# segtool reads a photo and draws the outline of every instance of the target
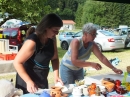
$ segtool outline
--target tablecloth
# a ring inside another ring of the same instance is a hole
[[[19,97],[39,97],[39,95],[33,94],[26,94],[21,96]],[[114,91],[114,92],[109,93],[108,92],[107,97],[109,97],[113,95],[120,95],[118,94]],[[128,93],[123,95],[123,96],[130,97],[130,92]],[[71,94],[68,94],[68,97],[75,97]],[[90,97],[88,96],[83,96],[83,95],[80,97]]]

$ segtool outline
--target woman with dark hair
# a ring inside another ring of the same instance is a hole
[[[51,13],[53,14],[47,14],[41,21],[38,25],[34,33],[30,34],[25,40],[22,46],[14,60],[14,66],[17,72],[16,81],[16,88],[19,88],[23,90],[24,94],[29,92],[31,93],[35,93],[39,87],[43,89],[48,88],[48,81],[47,79],[49,71],[49,66],[50,60],[52,65],[54,73],[54,83],[59,82],[62,84],[63,84],[61,79],[59,77],[59,60],[58,56],[56,40],[56,36],[59,32],[60,29],[63,25],[63,23],[61,19],[58,15]]]

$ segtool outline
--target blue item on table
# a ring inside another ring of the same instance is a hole
[[[44,93],[41,93],[39,97],[51,97],[50,94],[45,91],[42,92]]]

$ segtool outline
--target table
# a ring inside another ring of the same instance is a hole
[[[87,84],[87,83],[90,84],[94,82],[98,84],[101,84],[100,80],[103,78],[111,78],[115,80],[117,80],[117,79],[122,81],[122,80],[124,76],[123,75],[113,74],[103,74],[105,75],[101,74],[103,75],[89,76],[91,77],[85,77],[86,82],[84,83]],[[106,96],[109,97],[113,95],[117,95],[117,93],[115,91],[110,93]],[[125,96],[130,97],[130,91],[129,93],[122,95]],[[130,76],[128,76],[126,80],[126,81],[130,82]],[[70,95],[67,97],[73,97],[72,94],[68,94]],[[24,97],[33,97],[31,96],[21,96]],[[90,97],[88,96],[80,96],[83,97]],[[38,97],[36,94],[34,97]]]
[[[3,73],[7,73],[16,72],[16,71],[13,65],[13,60],[6,61],[4,60],[0,60],[0,74]]]

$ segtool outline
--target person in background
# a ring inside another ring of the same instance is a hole
[[[59,32],[60,29],[63,25],[63,23],[60,17],[57,15],[53,13],[50,13],[43,17],[43,18],[39,24],[38,25],[34,33],[30,33],[30,34],[25,40],[21,48],[17,54],[17,55],[15,58],[13,63],[15,68],[17,72],[16,79],[16,88],[19,88],[23,90],[24,94],[29,93],[27,92],[34,93],[39,89],[37,88],[47,89],[48,87],[48,81],[47,79],[49,71],[49,65],[50,61],[51,61],[54,73],[54,81],[55,83],[60,82],[62,85],[63,83],[59,76],[59,60],[58,56],[56,40],[56,36]]]
[[[27,30],[26,34],[26,38],[27,37],[31,34],[35,32],[35,27],[32,27],[32,26]]]
[[[75,82],[75,80],[84,79],[84,74],[83,67],[91,67],[96,69],[97,70],[101,70],[102,68],[102,66],[98,63],[89,61],[89,56],[90,58],[92,51],[96,57],[105,65],[109,68],[113,70],[114,72],[118,74],[122,74],[122,70],[115,68],[109,61],[101,52],[98,48],[98,47],[94,41],[94,40],[96,36],[97,26],[92,23],[88,23],[84,25],[82,30],[83,34],[84,35],[80,38],[76,38],[71,41],[68,51],[66,52],[61,61],[60,68],[60,75],[62,80],[64,84],[74,84]]]

